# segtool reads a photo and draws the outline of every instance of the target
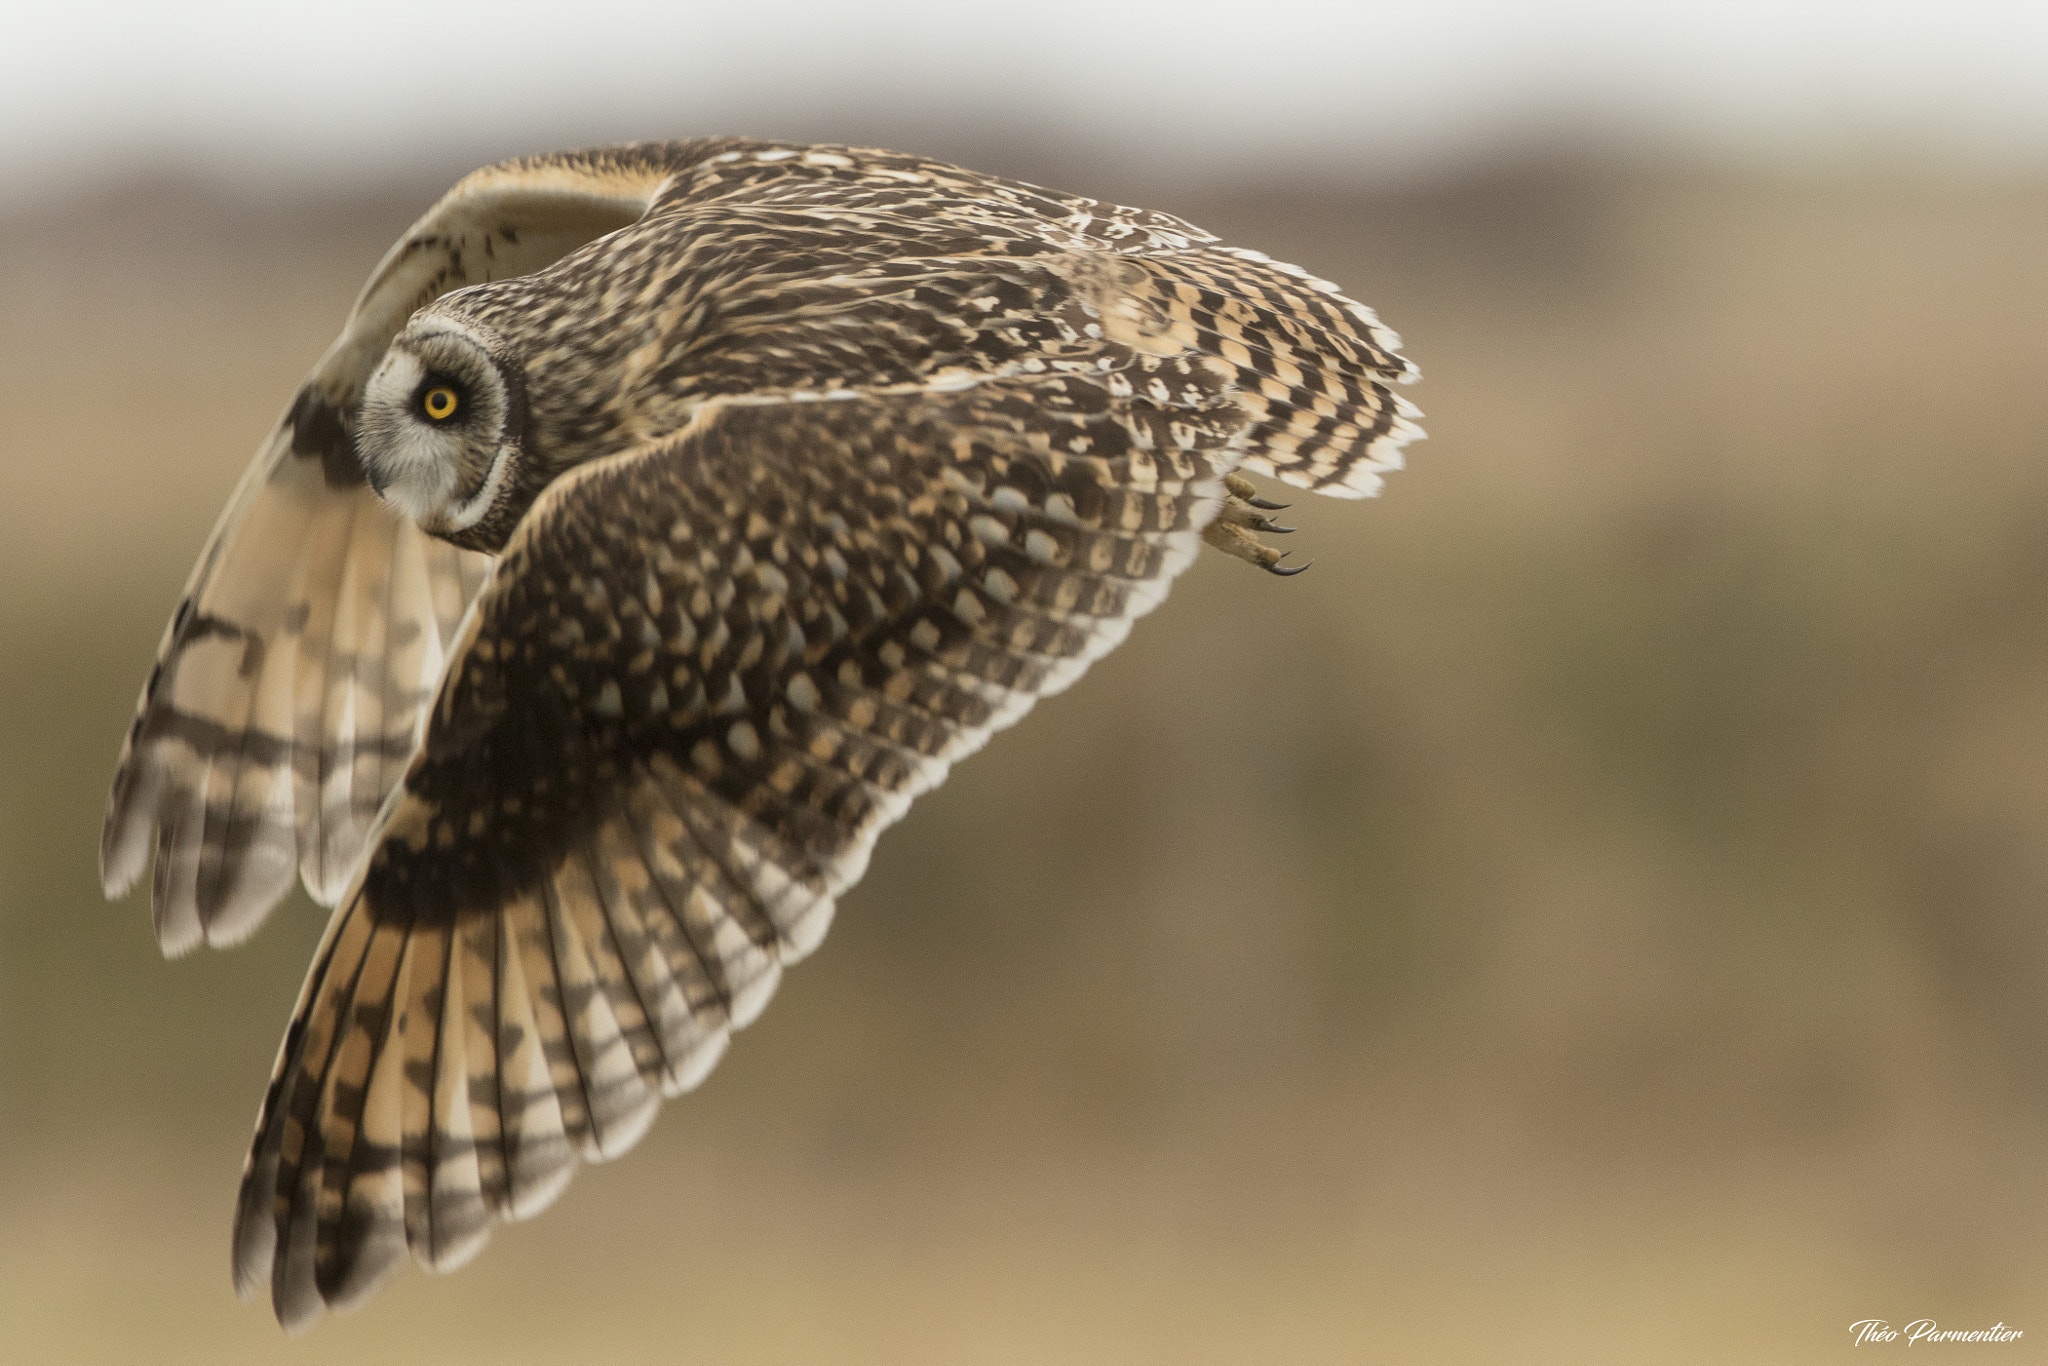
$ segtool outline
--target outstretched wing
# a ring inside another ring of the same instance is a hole
[[[269,1278],[279,1320],[293,1330],[366,1296],[409,1248],[429,1267],[452,1269],[478,1250],[496,1220],[529,1216],[557,1194],[578,1161],[612,1157],[636,1141],[661,1096],[693,1087],[772,992],[782,967],[814,948],[881,831],[960,760],[1119,642],[1196,553],[1247,420],[1222,363],[1107,344],[1059,369],[801,401],[712,403],[675,437],[577,469],[549,488],[519,527],[474,614],[416,760],[386,812],[374,853],[329,926],[283,1045],[244,1177],[234,1242],[237,1285],[246,1296]]]
[[[385,508],[363,481],[348,428],[363,385],[397,330],[416,309],[453,288],[534,270],[640,216],[674,168],[663,148],[623,149],[517,161],[479,171],[459,183],[391,249],[361,294],[345,328],[254,460],[198,561],[142,694],[111,791],[102,842],[102,880],[109,896],[123,895],[154,862],[153,913],[164,952],[238,942],[288,893],[296,867],[316,900],[331,904],[353,870],[378,807],[404,769],[464,607],[490,572],[488,559],[430,539]]]

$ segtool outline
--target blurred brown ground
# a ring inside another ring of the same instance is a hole
[[[2048,297],[2048,180],[1883,163],[1777,174],[1555,151],[1403,184],[1129,185],[1042,149],[988,167],[1169,210],[1337,280],[1406,335],[1431,436],[1378,503],[1294,500],[1310,575],[1283,582],[1209,555],[1119,653],[960,771],[886,839],[830,937],[702,1091],[670,1107],[645,1141],[450,1279],[404,1273],[368,1308],[290,1346],[227,1286],[226,1222],[249,1124],[321,917],[300,898],[243,950],[160,962],[142,898],[104,907],[93,868],[104,783],[159,630],[219,503],[379,254],[438,186],[267,201],[166,178],[0,222],[0,1359],[27,1362],[1675,1362],[1837,1361],[1858,1318],[2027,1329],[1999,1360],[2048,1357]]]

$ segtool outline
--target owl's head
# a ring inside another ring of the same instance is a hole
[[[522,457],[528,419],[521,368],[488,331],[462,319],[422,314],[398,333],[365,386],[356,430],[357,457],[375,491],[429,533],[473,549],[497,551],[537,490],[527,487]]]

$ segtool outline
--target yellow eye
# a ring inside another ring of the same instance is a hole
[[[445,422],[454,416],[459,407],[459,397],[453,389],[445,385],[438,385],[427,390],[421,397],[421,409],[427,418],[436,422]]]

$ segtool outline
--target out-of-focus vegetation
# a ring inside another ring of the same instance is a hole
[[[1896,167],[1779,175],[1542,155],[1409,184],[1125,185],[1039,154],[992,168],[1167,209],[1340,282],[1406,335],[1431,436],[1378,503],[1294,499],[1310,575],[1282,582],[1209,555],[1119,652],[960,771],[887,838],[830,936],[700,1093],[670,1106],[645,1141],[446,1281],[414,1273],[290,1350],[309,1361],[1792,1362],[1846,1357],[1853,1319],[2013,1325],[2048,1336],[2048,233],[2048,181]],[[159,961],[142,899],[102,906],[93,868],[103,792],[135,692],[190,561],[243,462],[335,330],[364,273],[435,189],[252,203],[167,180],[0,225],[0,1356],[10,1361],[214,1363],[276,1359],[276,1327],[228,1290],[226,1223],[249,1123],[322,915],[299,898],[242,950]]]

